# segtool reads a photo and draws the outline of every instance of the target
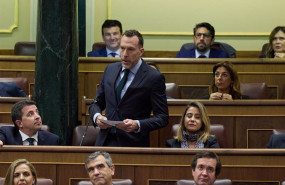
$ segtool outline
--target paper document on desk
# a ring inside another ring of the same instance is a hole
[[[103,123],[105,123],[112,126],[116,126],[116,124],[123,123],[123,121],[113,121],[100,119],[98,120],[101,121]]]

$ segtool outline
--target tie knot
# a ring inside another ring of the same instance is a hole
[[[125,69],[123,70],[124,74],[124,75],[128,75],[130,71],[129,69]]]
[[[116,57],[116,53],[113,52],[109,54],[113,55],[112,56],[112,57]]]
[[[205,55],[201,55],[197,58],[206,58],[206,56]]]
[[[35,139],[33,138],[27,138],[27,140],[29,143],[29,145],[34,145],[34,143]]]

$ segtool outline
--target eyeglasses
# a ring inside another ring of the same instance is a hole
[[[211,34],[207,33],[196,33],[195,36],[197,38],[203,37],[202,36],[206,38],[210,38],[211,36]]]

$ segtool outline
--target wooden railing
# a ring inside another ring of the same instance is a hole
[[[230,148],[265,148],[273,129],[285,129],[285,100],[248,100],[220,101],[198,100],[205,105],[212,124],[220,124],[224,125],[226,131],[228,143]],[[165,147],[166,140],[172,138],[172,134],[171,130],[173,124],[178,124],[186,106],[191,100],[184,99],[178,100],[172,99],[168,100],[169,116],[169,123],[167,127],[151,132],[151,147]],[[82,124],[86,124],[86,122],[89,117],[88,109],[93,99],[85,99],[83,96],[82,103],[82,112],[81,116]]]
[[[4,177],[11,162],[19,158],[25,158],[31,162],[35,166],[39,178],[48,178],[52,179],[55,185],[75,185],[79,180],[88,179],[87,173],[84,167],[84,163],[88,155],[96,151],[103,150],[110,153],[116,168],[115,171],[114,179],[131,179],[135,185],[175,185],[175,182],[180,179],[193,179],[190,165],[192,157],[202,149],[180,149],[158,148],[149,148],[97,147],[79,147],[57,146],[5,146],[0,148],[0,167],[1,177]],[[280,182],[284,180],[285,168],[285,149],[208,149],[215,152],[219,155],[222,165],[221,173],[217,178],[227,178],[232,180],[234,185],[245,185],[243,184],[258,185],[262,184],[271,185],[280,185]]]

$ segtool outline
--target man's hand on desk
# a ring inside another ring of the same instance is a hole
[[[3,143],[0,139],[0,147],[4,146],[3,145]]]

